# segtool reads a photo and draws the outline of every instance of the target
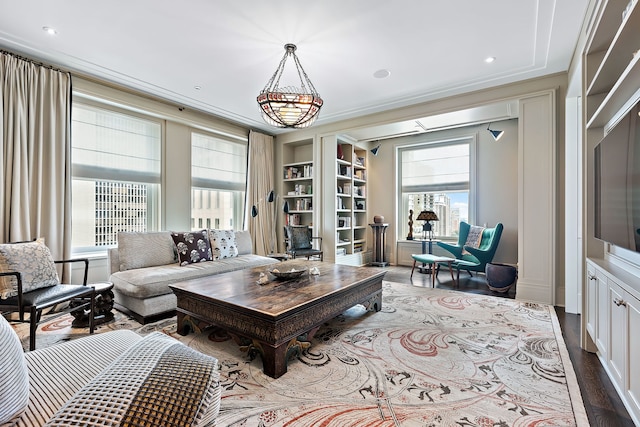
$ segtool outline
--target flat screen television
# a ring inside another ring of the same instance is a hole
[[[640,252],[640,102],[638,102],[607,134],[595,148],[595,237],[601,240],[632,251]]]

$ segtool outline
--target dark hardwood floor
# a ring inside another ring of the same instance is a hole
[[[595,354],[584,351],[580,348],[580,315],[565,313],[563,307],[555,307],[556,311],[581,391],[584,405],[591,426],[635,426],[600,362]],[[390,266],[386,268],[385,280],[409,284],[420,287],[431,287],[431,275],[421,273],[416,269],[411,280],[411,268],[402,266]],[[515,298],[515,288],[510,289],[507,295],[491,291],[487,288],[486,281],[483,275],[475,275],[471,277],[463,271],[460,275],[460,282],[458,290],[466,292],[511,298]],[[436,278],[436,287],[444,289],[456,289],[448,271],[442,269]]]

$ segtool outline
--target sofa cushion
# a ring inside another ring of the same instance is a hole
[[[217,359],[199,352],[160,332],[155,332],[138,341],[80,390],[44,425],[48,426],[95,425],[108,426],[131,425],[193,426],[210,425],[219,412],[221,392]]]
[[[179,232],[171,232],[171,236],[176,247],[179,264],[182,266],[198,262],[213,261],[211,247],[209,241],[208,231],[206,230]]]
[[[253,253],[253,248],[252,239],[250,234],[248,230],[243,230],[241,231],[235,231],[236,243],[237,243],[238,255],[251,254]]]
[[[169,232],[118,232],[118,243],[120,266],[120,271],[177,263],[177,257],[174,243]]]
[[[41,238],[33,242],[6,244],[0,244],[0,272],[12,271],[21,273],[23,292],[27,292],[38,289],[55,285],[59,283],[59,277],[51,254],[48,248],[44,243],[44,239]],[[17,281],[14,276],[5,277],[0,278],[0,297],[5,298],[17,295]]]
[[[4,317],[0,314],[0,425],[10,422],[18,418],[27,407],[29,400],[29,381],[28,370],[21,343],[16,333]]]
[[[238,256],[238,251],[235,234],[234,230],[224,230],[210,229],[209,233],[213,257],[216,260],[235,257]]]
[[[273,264],[279,262],[274,259],[257,255],[251,254],[242,256],[180,266],[176,264],[167,265],[117,272],[111,275],[109,280],[121,294],[136,298],[147,298],[167,294],[172,292],[168,285],[180,281],[223,273],[241,269]]]

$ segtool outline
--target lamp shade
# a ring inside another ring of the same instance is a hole
[[[439,219],[437,215],[434,211],[428,210],[424,210],[420,212],[420,213],[416,219],[416,220],[423,221],[438,221]]]
[[[264,121],[272,126],[288,128],[304,128],[310,126],[316,120],[323,105],[323,101],[302,67],[295,53],[296,48],[295,44],[285,44],[285,53],[277,69],[257,98]],[[281,87],[280,82],[286,62],[290,56],[295,64],[297,74],[300,78],[300,87],[292,86]]]
[[[487,127],[487,129],[491,134],[493,137],[495,141],[497,141],[503,136],[505,132],[501,130],[494,130],[490,129],[490,123]]]

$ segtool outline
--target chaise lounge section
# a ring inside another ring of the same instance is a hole
[[[178,235],[185,233],[172,233],[168,231],[156,232],[126,233],[122,232],[118,234],[118,247],[109,250],[109,260],[111,272],[109,281],[115,285],[113,289],[116,308],[131,315],[139,322],[143,324],[174,315],[178,301],[168,285],[184,280],[202,277],[248,268],[271,265],[280,262],[273,258],[252,254],[252,241],[248,231],[208,230],[208,234],[214,260],[204,262],[193,262],[179,261],[177,246],[171,234]]]

